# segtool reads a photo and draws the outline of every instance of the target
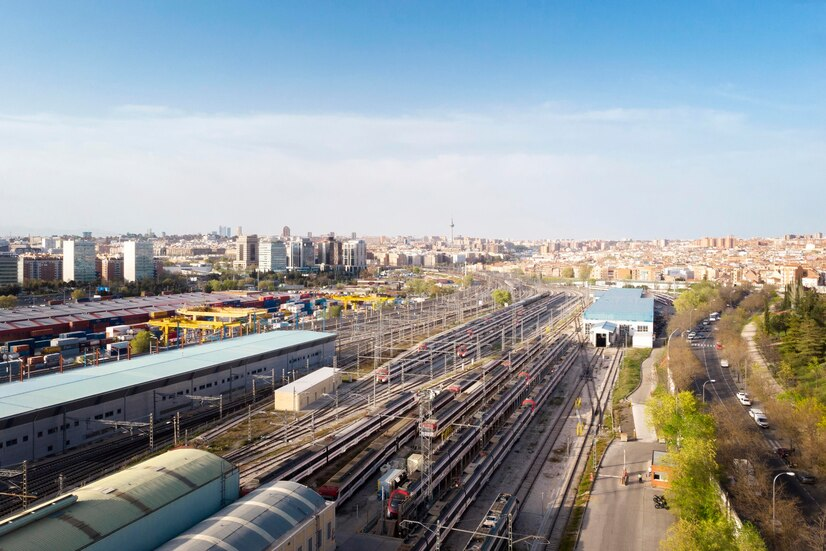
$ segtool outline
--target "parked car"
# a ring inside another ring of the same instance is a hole
[[[737,398],[742,405],[747,406],[751,406],[752,403],[749,396],[746,392],[742,391],[737,393]]]
[[[754,408],[749,409],[749,414],[754,420],[756,424],[762,428],[768,428],[769,426],[767,419],[762,411],[762,410]]]
[[[803,484],[812,484],[816,483],[816,477],[810,473],[803,471],[798,471],[795,475],[798,481]]]
[[[786,466],[792,468],[796,467],[796,464],[793,458],[794,448],[786,448],[780,447],[775,449],[775,453],[779,456]]]

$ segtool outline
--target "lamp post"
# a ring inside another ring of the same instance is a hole
[[[702,402],[705,403],[705,386],[710,383],[714,384],[715,382],[716,384],[716,379],[710,379],[703,383],[702,388]]]
[[[779,477],[784,475],[793,476],[796,474],[790,471],[782,472],[776,475],[773,480],[772,489],[772,527],[773,533],[775,530],[775,487],[776,481]]]

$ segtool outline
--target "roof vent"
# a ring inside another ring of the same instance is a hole
[[[116,489],[111,487],[107,487],[100,490],[100,493],[105,494],[110,494],[116,491]]]

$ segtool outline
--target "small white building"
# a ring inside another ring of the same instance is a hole
[[[340,383],[340,370],[329,367],[322,367],[297,380],[274,391],[274,409],[282,411],[300,411],[319,399],[325,394],[333,394]]]
[[[654,298],[643,298],[643,290],[638,288],[617,288],[608,290],[597,298],[596,302],[587,308],[583,316],[584,328],[587,337],[593,346],[599,347],[614,346],[631,346],[637,348],[653,348],[654,334]]]

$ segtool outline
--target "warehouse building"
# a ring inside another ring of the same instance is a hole
[[[287,481],[279,481],[260,488],[225,508],[159,548],[159,551],[226,551],[230,550],[257,551],[332,551],[336,548],[335,537],[335,503],[326,501],[314,491],[298,483]]]
[[[96,551],[150,551],[233,502],[239,495],[239,473],[236,467],[219,457],[201,450],[181,448],[163,454],[82,487],[0,522],[0,549],[7,551],[79,550]]]
[[[636,288],[618,288],[609,290],[599,296],[583,315],[584,331],[591,344],[597,347],[616,346],[632,346],[636,348],[653,348],[654,332],[654,299],[643,297],[643,290]]]
[[[301,411],[324,395],[334,393],[340,382],[339,369],[325,367],[316,370],[297,380],[276,390],[274,398],[274,409],[282,411]]]
[[[36,338],[52,338],[63,332],[83,330],[102,333],[106,327],[115,325],[145,323],[153,317],[161,317],[174,314],[178,308],[200,306],[267,307],[268,299],[274,298],[257,292],[243,294],[236,292],[210,293],[195,292],[179,294],[144,297],[134,297],[47,306],[21,307],[0,311],[0,343],[17,339]]]
[[[335,334],[307,331],[273,331],[144,356],[127,361],[104,364],[0,385],[0,465],[8,465],[51,455],[113,434],[111,421],[128,421],[147,422],[151,413],[155,422],[172,416],[177,412],[198,407],[202,404],[189,396],[220,397],[225,400],[236,398],[251,390],[255,376],[273,376],[277,382],[289,374],[311,371],[331,362],[335,351]]]

